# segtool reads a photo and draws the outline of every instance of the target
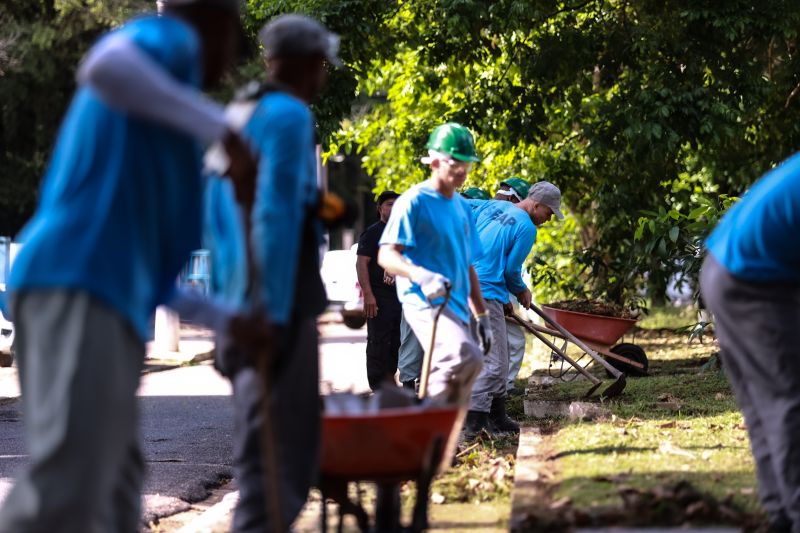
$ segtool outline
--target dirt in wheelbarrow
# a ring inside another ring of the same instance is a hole
[[[591,300],[575,299],[577,300],[568,300],[545,304],[549,307],[561,310],[619,318],[634,319],[638,317],[638,313],[619,305],[613,303]]]

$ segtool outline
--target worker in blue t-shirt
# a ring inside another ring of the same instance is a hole
[[[260,157],[250,237],[244,234],[246,226],[238,214],[230,185],[212,178],[208,191],[206,220],[212,261],[228,275],[215,278],[214,290],[224,295],[227,301],[238,306],[263,305],[274,330],[274,364],[270,385],[270,414],[279,472],[270,472],[262,461],[264,444],[261,440],[263,382],[253,362],[253,354],[232,349],[219,355],[218,366],[233,384],[235,425],[234,442],[235,473],[239,496],[233,520],[233,532],[272,531],[280,524],[291,525],[305,503],[311,486],[317,480],[320,450],[320,415],[317,317],[327,305],[319,270],[319,247],[322,243],[322,227],[319,217],[315,121],[309,106],[322,90],[327,79],[327,65],[342,65],[337,56],[339,38],[317,22],[301,15],[284,15],[270,21],[259,34],[267,69],[267,80],[240,95],[240,106],[252,108],[241,133],[257,150]],[[276,521],[265,504],[265,476],[280,480],[280,518]],[[249,289],[260,291],[253,302],[253,294],[245,294],[247,269],[245,244],[249,241],[260,277]]]
[[[433,398],[465,406],[474,380],[480,371],[482,356],[469,331],[471,309],[477,316],[477,330],[484,352],[488,351],[492,341],[485,306],[473,264],[482,251],[471,212],[466,200],[456,191],[464,182],[473,162],[479,161],[469,129],[459,124],[447,123],[436,128],[431,135],[427,147],[430,155],[422,160],[431,166],[431,179],[412,187],[398,198],[380,241],[378,262],[389,273],[396,276],[396,286],[406,320],[425,349],[429,349],[436,306],[443,304],[443,297],[449,287],[451,297],[439,320],[427,390]]]
[[[800,154],[796,154],[763,176],[723,217],[706,242],[708,252],[701,271],[700,281],[703,300],[714,316],[721,361],[745,420],[755,461],[761,503],[770,520],[770,531],[800,531],[800,360],[797,348],[797,333],[800,329],[800,247],[796,244],[800,229]]]
[[[138,531],[143,467],[138,438],[136,392],[150,330],[149,321],[157,305],[170,303],[183,312],[193,312],[197,303],[175,294],[175,279],[200,241],[201,184],[200,165],[201,144],[223,140],[234,172],[242,178],[256,169],[246,144],[228,128],[222,107],[204,97],[198,89],[216,82],[232,60],[240,33],[238,2],[231,0],[166,0],[163,16],[142,16],[107,34],[88,52],[78,70],[78,87],[62,125],[44,181],[38,209],[18,239],[25,243],[16,260],[8,283],[11,313],[16,326],[16,341],[30,462],[9,494],[0,513],[0,531],[7,533],[35,532]],[[213,306],[205,311],[206,322],[227,330],[231,315]]]
[[[516,203],[497,200],[482,201],[476,200],[469,201],[476,219],[476,225],[484,252],[474,264],[488,311],[494,339],[498,339],[485,358],[483,368],[473,387],[465,429],[465,437],[472,438],[482,432],[519,432],[519,425],[506,414],[506,394],[509,359],[505,319],[505,307],[510,306],[509,293],[513,294],[524,308],[530,308],[532,296],[530,291],[523,281],[521,269],[536,239],[537,228],[546,222],[554,215],[560,220],[563,216],[560,210],[561,192],[555,185],[542,180],[531,186],[526,198]]]

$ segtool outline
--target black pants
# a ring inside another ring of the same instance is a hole
[[[715,317],[715,330],[720,346],[723,366],[745,420],[755,461],[760,500],[776,530],[800,533],[800,355],[796,337],[800,329],[800,285],[772,283],[757,284],[733,278],[712,256],[708,256],[703,265],[700,280],[704,301]]]
[[[369,385],[372,390],[377,390],[384,379],[393,377],[397,369],[400,343],[400,336],[401,306],[394,290],[387,291],[383,290],[375,293],[378,309],[377,317],[366,320],[368,331],[366,353],[367,374]]]

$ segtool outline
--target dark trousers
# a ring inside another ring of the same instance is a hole
[[[306,501],[310,487],[317,482],[319,465],[320,427],[318,336],[315,317],[298,318],[283,332],[279,358],[271,393],[272,411],[272,425],[275,439],[281,491],[280,500],[284,526],[288,527],[296,518]],[[222,365],[218,361],[218,368],[232,380],[233,388],[235,426],[233,435],[236,484],[239,490],[239,500],[234,514],[232,531],[236,533],[260,533],[273,530],[265,497],[265,466],[262,460],[262,447],[260,432],[262,414],[260,401],[262,388],[261,380],[256,369],[247,362],[248,358],[230,351]]]
[[[400,324],[402,311],[401,306],[394,290],[388,291],[383,290],[374,292],[378,308],[376,317],[367,320],[368,333],[367,338],[366,356],[367,374],[369,385],[372,390],[377,390],[387,376],[391,379],[397,370],[398,362],[398,353],[400,345]]]
[[[709,255],[704,263],[700,279],[703,299],[715,318],[715,331],[720,345],[722,362],[738,404],[743,412],[750,439],[751,450],[755,460],[760,500],[776,530],[800,532],[800,350],[797,343],[797,335],[800,330],[800,285],[781,283],[756,284],[735,278]]]

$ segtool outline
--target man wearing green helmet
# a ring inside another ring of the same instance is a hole
[[[490,195],[484,190],[477,187],[470,187],[459,193],[464,197],[468,199],[481,200],[487,200],[491,199]]]
[[[479,161],[472,136],[468,129],[457,123],[447,123],[436,128],[430,136],[427,146],[429,155],[421,160],[431,166],[431,178],[411,188],[398,199],[380,241],[378,262],[387,272],[396,276],[396,285],[405,318],[424,347],[429,346],[436,307],[444,303],[444,296],[449,289],[450,295],[447,305],[439,319],[428,386],[432,398],[465,406],[470,396],[472,385],[481,368],[483,356],[470,333],[470,309],[476,315],[477,331],[483,354],[488,353],[492,343],[492,334],[477,275],[472,265],[483,252],[468,203],[455,191],[463,185],[472,164]]]
[[[532,296],[521,275],[522,266],[536,240],[537,228],[554,216],[564,218],[560,210],[561,192],[554,184],[542,180],[530,187],[526,198],[513,205],[506,201],[468,201],[475,216],[475,223],[485,252],[474,264],[489,313],[493,335],[497,340],[485,359],[483,368],[473,387],[470,405],[465,424],[465,434],[468,440],[483,431],[519,432],[519,425],[506,414],[507,384],[509,361],[505,315],[505,306],[509,305],[509,294],[515,295],[523,307],[530,308]]]
[[[501,182],[500,187],[494,198],[496,200],[510,201],[512,203],[518,203],[526,198],[531,184],[527,181],[521,178],[515,176]]]
[[[517,323],[508,319],[506,323],[509,366],[508,377],[508,395],[517,395],[520,391],[513,386],[521,368],[525,353],[526,339],[523,329]],[[517,176],[501,181],[500,188],[493,199],[506,201],[516,204],[527,197],[531,183]],[[521,307],[515,295],[510,294],[510,305],[518,312]]]

